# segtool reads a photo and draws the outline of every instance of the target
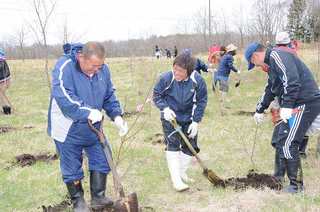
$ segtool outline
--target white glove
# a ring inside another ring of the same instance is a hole
[[[286,124],[287,122],[287,120],[291,118],[293,111],[293,109],[289,108],[280,108],[280,117]]]
[[[237,74],[240,74],[241,72],[240,68],[237,72]]]
[[[187,133],[189,134],[189,138],[193,138],[197,135],[198,129],[198,123],[196,122],[192,122],[189,126]]]
[[[255,122],[257,125],[262,123],[264,119],[264,113],[256,113],[258,112],[255,113],[253,119],[254,117]]]
[[[165,107],[167,108],[164,108],[163,112],[164,114],[164,118],[165,120],[170,122],[171,121],[175,119],[176,117],[176,115],[173,110],[172,111],[169,107]]]
[[[128,132],[128,127],[127,123],[123,120],[121,116],[116,116],[114,120],[115,125],[116,125],[119,130],[119,134],[121,137],[127,134]]]
[[[93,124],[97,123],[95,122],[100,122],[102,119],[102,114],[99,110],[95,109],[91,109],[89,114],[88,118],[92,123]]]

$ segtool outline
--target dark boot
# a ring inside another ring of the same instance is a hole
[[[286,160],[281,158],[280,158],[279,154],[276,153],[275,156],[275,163],[274,176],[279,182],[283,183],[286,170]]]
[[[298,193],[299,191],[303,191],[303,181],[302,170],[301,166],[300,159],[293,160],[291,159],[287,160],[287,174],[290,182],[289,186],[285,189],[285,192],[290,193]]]
[[[307,136],[305,136],[302,141],[300,145],[299,146],[299,150],[300,158],[304,158],[303,159],[307,158],[306,149],[308,142],[309,137]]]
[[[67,188],[71,197],[71,198],[73,205],[74,212],[90,212],[88,207],[84,199],[84,192],[82,186],[81,181],[73,181],[75,182],[70,182],[66,184],[67,186]]]
[[[107,175],[103,173],[95,171],[90,171],[90,184],[91,196],[92,200],[91,201],[91,207],[94,209],[102,209],[107,207],[111,207],[113,205],[113,201],[107,197],[105,197],[106,181]]]
[[[9,106],[3,106],[3,113],[7,115],[10,115],[11,113],[11,107]]]

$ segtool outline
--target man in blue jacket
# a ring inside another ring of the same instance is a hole
[[[189,178],[186,173],[192,158],[192,154],[180,136],[173,127],[170,122],[176,118],[178,124],[182,127],[182,130],[190,139],[191,144],[198,153],[200,150],[197,144],[198,124],[202,119],[207,103],[207,90],[205,81],[198,72],[194,71],[194,64],[195,60],[189,52],[184,52],[176,57],[173,63],[173,70],[163,73],[154,88],[153,96],[153,100],[155,104],[159,109],[161,113],[161,121],[165,137],[166,149],[166,157],[170,174],[174,189],[178,191],[183,191],[189,188],[186,183],[193,181]]]
[[[265,88],[265,91],[257,105],[254,118],[258,125],[263,121],[264,113],[276,96],[280,105],[280,117],[282,120],[279,124],[278,130],[274,135],[276,140],[275,175],[278,179],[283,179],[286,171],[290,182],[289,186],[285,190],[286,192],[295,193],[303,190],[303,181],[298,176],[298,169],[302,174],[301,164],[299,154],[299,147],[308,129],[317,116],[320,112],[320,92],[317,84],[311,72],[305,64],[294,54],[277,48],[273,49],[267,49],[259,43],[255,42],[249,45],[245,52],[245,56],[249,64],[248,70],[252,69],[255,65],[261,67],[268,75],[268,82]]]
[[[106,182],[107,175],[110,170],[105,154],[96,134],[88,127],[88,119],[92,122],[96,128],[100,128],[100,123],[102,116],[101,110],[103,109],[119,129],[120,136],[126,135],[128,129],[125,121],[121,118],[122,110],[118,101],[115,95],[108,66],[104,64],[105,54],[105,49],[100,43],[94,42],[89,42],[86,44],[66,45],[64,49],[66,54],[58,60],[52,73],[52,87],[50,103],[48,115],[48,133],[54,140],[58,152],[60,156],[60,166],[63,178],[71,197],[75,211],[89,211],[88,207],[84,199],[84,193],[81,182],[84,176],[82,168],[82,152],[85,151],[88,157],[90,176],[91,207],[97,209],[112,205],[113,203],[110,199],[105,196]]]

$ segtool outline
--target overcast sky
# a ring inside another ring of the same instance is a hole
[[[58,2],[54,15],[50,20],[48,43],[61,43],[63,36],[63,24],[67,21],[68,28],[73,39],[81,39],[81,41],[94,40],[102,41],[111,39],[114,40],[126,40],[132,38],[145,38],[151,35],[166,35],[176,33],[178,29],[178,24],[182,21],[192,24],[192,20],[196,12],[208,5],[208,0],[107,0],[57,0]],[[14,34],[24,25],[28,28],[27,23],[30,23],[35,13],[32,11],[31,0],[0,0],[0,19],[1,23],[0,32],[0,40],[8,40]],[[238,15],[234,13],[235,9],[241,7],[238,5],[242,4],[246,12],[250,11],[252,1],[248,0],[211,0],[213,14],[216,11],[226,14],[227,19],[232,20]],[[29,41],[34,38],[30,32]]]

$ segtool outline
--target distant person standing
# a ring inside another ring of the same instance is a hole
[[[160,59],[161,53],[159,48],[157,44],[155,47],[155,55],[157,59]]]
[[[170,60],[171,56],[171,51],[170,50],[166,48],[165,50],[167,58],[169,58]]]
[[[1,48],[0,51],[0,102],[2,106],[3,110],[3,113],[7,115],[11,114],[11,106],[7,96],[5,94],[6,90],[9,88],[10,82],[10,72],[8,64],[7,65],[5,54],[3,50]]]
[[[237,47],[233,44],[229,44],[226,48],[226,52],[222,57],[220,60],[219,65],[217,71],[214,76],[214,85],[220,84],[219,85],[219,89],[221,92],[221,100],[223,108],[226,108],[225,104],[226,100],[226,97],[229,90],[229,76],[231,72],[232,71],[238,74],[240,74],[240,70],[237,69],[234,65],[234,57],[236,54]]]
[[[178,50],[176,46],[174,46],[174,57],[177,57],[178,53]]]

